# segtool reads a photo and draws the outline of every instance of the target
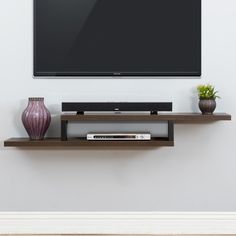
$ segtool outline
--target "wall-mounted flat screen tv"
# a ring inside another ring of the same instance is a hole
[[[34,0],[34,75],[38,76],[201,76],[201,0]]]

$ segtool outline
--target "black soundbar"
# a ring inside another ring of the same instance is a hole
[[[153,103],[155,102],[149,103],[98,103],[91,103],[63,102],[62,105],[62,111],[65,112],[77,112],[77,114],[84,114],[84,112],[113,112],[111,111],[120,112],[151,112],[151,114],[158,114],[159,111],[172,111],[172,102],[159,102]]]

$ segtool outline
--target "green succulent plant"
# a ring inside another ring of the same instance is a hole
[[[199,99],[213,99],[215,100],[217,98],[221,98],[217,95],[218,93],[218,91],[215,91],[215,87],[210,84],[206,84],[208,85],[199,85],[197,88]]]

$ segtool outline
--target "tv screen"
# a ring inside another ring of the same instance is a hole
[[[41,76],[160,76],[201,76],[201,0],[34,0],[34,76]]]

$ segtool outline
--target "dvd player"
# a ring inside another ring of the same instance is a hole
[[[87,136],[87,140],[96,141],[94,140],[101,141],[116,141],[114,140],[123,141],[136,141],[134,140],[141,141],[146,141],[151,140],[151,134],[149,133],[88,133]]]

